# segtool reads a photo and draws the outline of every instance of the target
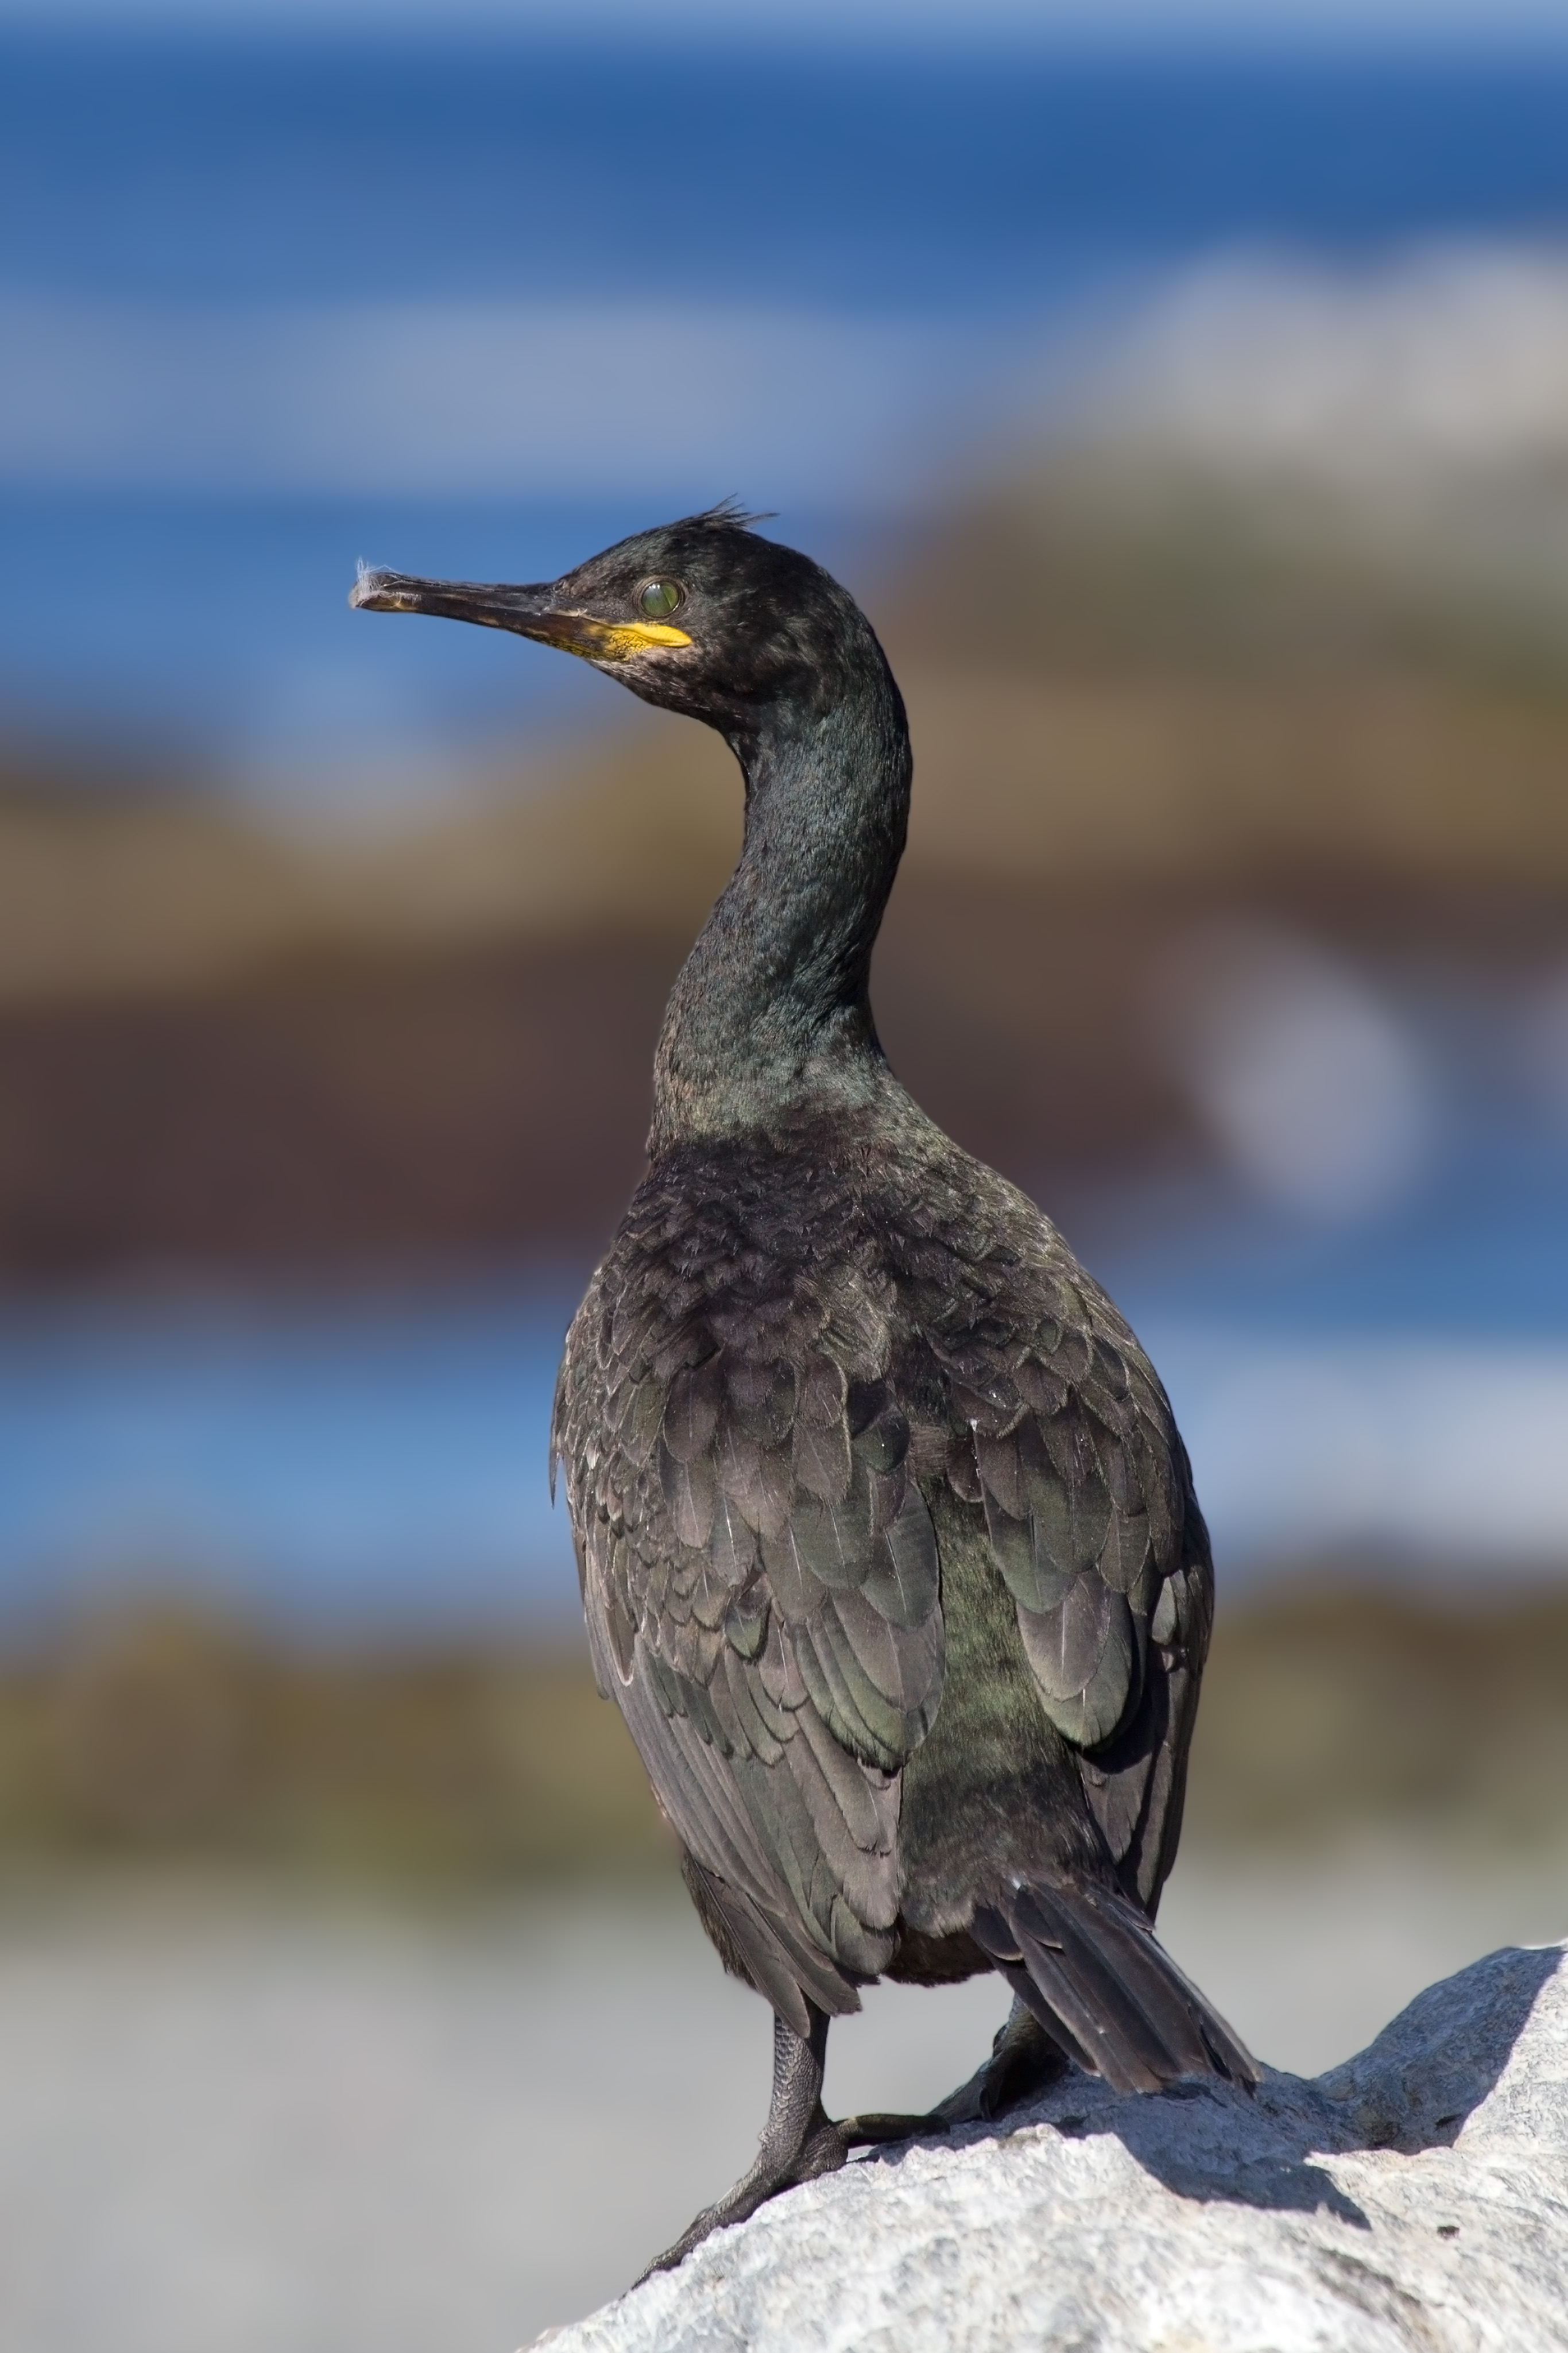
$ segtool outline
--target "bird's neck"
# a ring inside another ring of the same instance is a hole
[[[908,728],[897,688],[874,642],[857,671],[809,710],[772,705],[758,722],[730,736],[746,779],[745,828],[741,860],[676,982],[658,1045],[650,1151],[655,1156],[683,1140],[756,1130],[816,1106],[846,1106],[869,1099],[884,1074],[868,995],[872,951],[906,836],[910,779]]]

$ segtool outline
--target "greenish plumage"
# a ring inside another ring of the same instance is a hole
[[[938,1131],[898,1083],[879,1048],[868,995],[871,952],[906,835],[911,766],[901,699],[864,615],[820,568],[718,512],[624,543],[545,589],[463,589],[372,575],[358,601],[460,613],[586,651],[640,694],[718,726],[738,754],[747,791],[742,855],[675,987],[657,1050],[649,1166],[568,1335],[551,1444],[564,1469],[596,1677],[622,1711],[684,1854],[687,1881],[722,1957],[772,2002],[784,2040],[761,2167],[694,2233],[844,2154],[817,2099],[825,2018],[858,2008],[859,1986],[881,1974],[931,1982],[998,1968],[1022,2005],[991,2084],[1018,2082],[1022,2041],[1143,2091],[1200,2071],[1254,2080],[1253,2063],[1154,1942],[1149,1924],[1172,1859],[1213,1598],[1208,1544],[1164,1391],[1125,1324],[1037,1207]],[[626,650],[637,610],[667,612],[679,642]]]

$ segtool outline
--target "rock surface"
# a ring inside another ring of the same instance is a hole
[[[1005,2126],[881,2152],[774,2201],[744,2225],[718,2233],[685,2263],[584,2321],[538,2340],[557,2353],[989,2353],[1055,2347],[1076,2353],[1523,2353],[1568,2345],[1568,1947],[1500,1951],[1418,1997],[1363,2053],[1313,2082],[1269,2072],[1256,2096],[1197,2083],[1155,2097],[1120,2096],[1077,2073]]]

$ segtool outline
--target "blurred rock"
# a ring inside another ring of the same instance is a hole
[[[679,2343],[714,2353],[792,2353],[805,2344],[950,2353],[1071,2345],[1106,2353],[1258,2353],[1333,2347],[1336,2353],[1474,2353],[1474,2348],[1568,2347],[1568,1987],[1556,1947],[1502,1950],[1421,1995],[1362,2055],[1312,2082],[1270,2072],[1257,2094],[1190,2084],[1160,2097],[1119,2096],[1076,2073],[1010,2129],[892,2152],[788,2195],[590,2319],[537,2340],[555,2353],[650,2353]]]
[[[171,1602],[89,1620],[46,1651],[0,1658],[0,1886],[31,1865],[181,1864],[407,1886],[491,1887],[541,1875],[639,1874],[668,1865],[668,1841],[618,1713],[600,1701],[578,1651],[508,1644],[299,1650]]]
[[[62,1828],[90,1848],[154,1848],[219,1837],[253,1804],[262,1741],[261,1691],[256,1657],[228,1628],[186,1611],[153,1608],[133,1618],[94,1624],[63,1662],[52,1694],[47,1757]]]
[[[579,1637],[555,1648],[501,1638],[310,1648],[166,1601],[63,1627],[40,1648],[0,1650],[0,1883],[27,1859],[69,1865],[173,1860],[486,1885],[559,1872],[673,1873],[667,1840],[619,1714],[597,1697]],[[1415,1593],[1374,1581],[1380,1564],[1342,1560],[1222,1604],[1205,1681],[1189,1783],[1184,1853],[1200,1865],[1272,1862],[1299,1873],[1310,1853],[1350,1854],[1368,1840],[1462,1873],[1505,1863],[1545,1894],[1564,1872],[1561,1792],[1568,1782],[1568,1593],[1561,1577],[1539,1593],[1510,1591],[1479,1566],[1465,1588]],[[1558,1924],[1550,1905],[1516,1933],[1544,1933]]]
[[[1195,1736],[1186,1814],[1186,1843],[1272,1847],[1349,1835],[1375,1821],[1408,1840],[1436,1834],[1449,1852],[1529,1852],[1559,1839],[1568,1767],[1568,1601],[1560,1580],[1512,1590],[1487,1564],[1408,1564],[1403,1587],[1386,1559],[1307,1562],[1269,1588],[1222,1597]]]

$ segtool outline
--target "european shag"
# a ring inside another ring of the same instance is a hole
[[[755,2165],[660,2258],[665,2265],[780,2190],[842,2165],[849,2149],[1002,2112],[1074,2061],[1120,2089],[1150,2093],[1193,2075],[1256,2083],[1252,2058],[1155,1940],[1152,1919],[1173,1858],[1214,1590],[1208,1540],[1166,1394],[1128,1325],[1036,1205],[942,1134],[894,1078],[879,1043],[868,993],[872,951],[905,841],[912,765],[903,702],[876,635],[852,597],[811,559],[763,537],[729,505],[626,539],[547,586],[481,586],[365,572],[351,601],[374,610],[435,614],[513,631],[584,657],[646,700],[717,728],[741,764],[746,808],[742,853],[674,987],[657,1048],[647,1171],[570,1328],[555,1399],[550,1467],[563,1466],[596,1682],[620,1707],[681,1853],[686,1884],[725,1966],[766,1998],[775,2016],[773,2102]],[[986,2064],[931,2116],[828,2119],[821,2102],[827,2027],[879,1977],[932,1985],[994,1969],[1010,1983],[1015,2005]]]

